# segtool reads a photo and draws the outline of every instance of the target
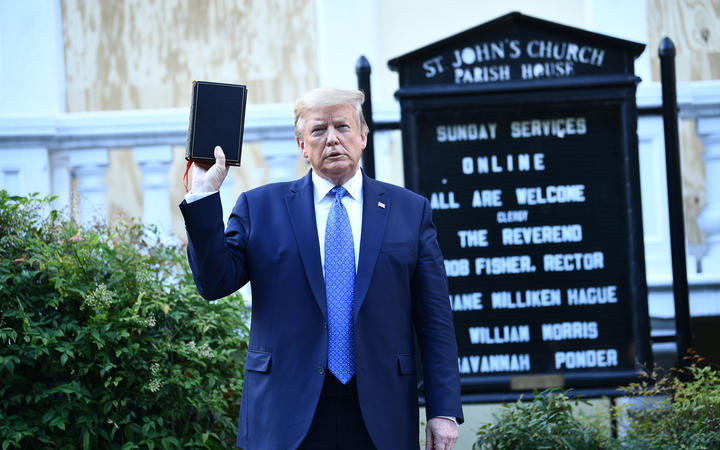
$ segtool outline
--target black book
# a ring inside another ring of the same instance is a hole
[[[215,163],[214,152],[215,146],[221,146],[226,156],[226,164],[240,166],[247,93],[246,85],[240,85],[200,81],[193,81],[191,106],[186,151],[186,159],[211,164]]]

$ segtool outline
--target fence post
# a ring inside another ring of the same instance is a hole
[[[361,55],[356,64],[356,74],[358,82],[358,89],[362,91],[365,95],[365,100],[362,107],[363,115],[369,128],[369,132],[367,138],[367,144],[362,156],[363,169],[370,178],[375,178],[374,143],[374,123],[372,113],[372,104],[370,79],[371,67],[369,62],[365,56]]]
[[[671,249],[671,261],[673,273],[673,286],[678,366],[683,368],[686,364],[685,357],[692,341],[688,294],[682,189],[681,166],[678,127],[678,112],[676,86],[675,61],[675,47],[671,40],[666,37],[661,41],[658,53],[660,58],[664,131],[670,231]]]

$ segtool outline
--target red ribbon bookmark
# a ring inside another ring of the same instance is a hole
[[[192,160],[188,160],[185,172],[183,178],[184,185],[186,193],[188,193],[188,176],[190,168],[193,162]]]

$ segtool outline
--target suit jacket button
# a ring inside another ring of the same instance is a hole
[[[323,375],[325,371],[324,367],[318,367],[317,370],[318,374]]]
[[[323,322],[323,328],[326,329],[327,329],[328,325],[327,322]]]

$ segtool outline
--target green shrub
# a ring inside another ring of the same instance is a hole
[[[618,414],[627,416],[627,426],[620,440],[621,446],[644,449],[666,448],[683,449],[720,449],[720,371],[706,364],[696,355],[691,355],[689,367],[679,370],[673,370],[662,376],[656,371],[647,375],[646,379],[630,385],[625,391],[636,397],[658,397],[662,399],[649,408],[619,409]]]
[[[473,449],[597,449],[601,448],[634,449],[720,449],[720,370],[709,365],[696,355],[691,355],[688,367],[663,374],[656,370],[643,376],[641,380],[622,389],[631,399],[644,400],[640,406],[623,405],[611,408],[609,413],[615,416],[621,424],[618,437],[609,436],[608,427],[597,420],[589,420],[578,415],[574,408],[579,405],[579,400],[570,400],[565,392],[543,391],[527,404],[521,401],[505,406],[505,410],[495,414],[495,422],[480,428]]]
[[[505,410],[495,414],[495,423],[483,425],[477,433],[477,439],[472,449],[595,449],[604,447],[608,437],[599,425],[584,421],[575,414],[573,407],[586,402],[576,399],[570,399],[565,392],[547,390],[540,393],[536,391],[533,401],[524,403],[520,398],[516,403],[504,406]]]
[[[81,228],[49,208],[49,199],[13,197],[0,190],[0,441],[5,448],[172,448],[181,447],[228,448],[234,445],[244,360],[247,349],[247,312],[238,294],[213,302],[204,301],[198,294],[188,269],[184,250],[176,245],[163,243],[153,232],[137,224]]]

